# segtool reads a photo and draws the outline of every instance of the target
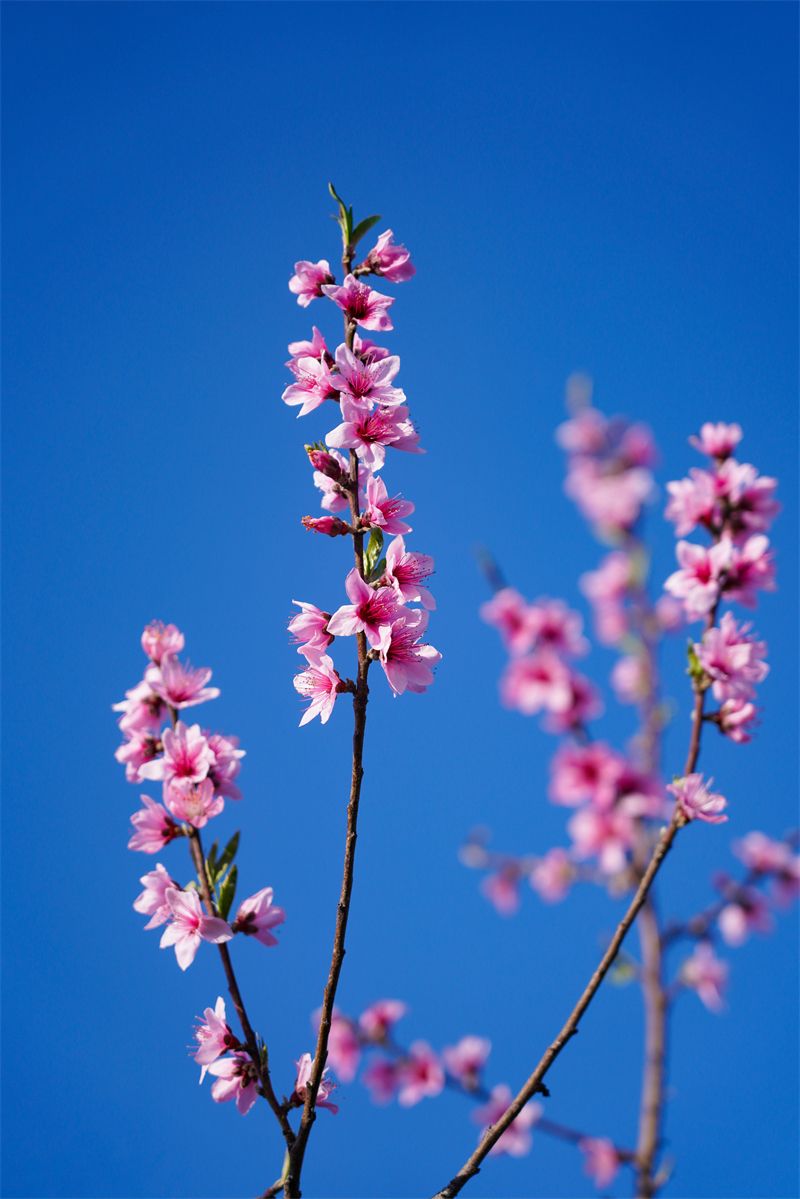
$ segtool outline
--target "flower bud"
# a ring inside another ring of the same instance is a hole
[[[316,532],[327,535],[331,537],[348,535],[349,531],[349,526],[339,519],[331,516],[325,516],[320,518],[316,518],[309,516],[302,517],[302,523],[307,530]]]

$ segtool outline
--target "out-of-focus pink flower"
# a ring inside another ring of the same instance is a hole
[[[713,681],[713,693],[718,700],[748,698],[754,695],[756,685],[766,677],[769,668],[764,660],[767,652],[767,644],[755,640],[750,634],[751,625],[738,625],[731,612],[725,612],[718,626],[713,627],[705,632],[701,643],[695,645],[695,652],[706,673]]]
[[[209,747],[214,757],[207,776],[213,784],[215,792],[237,801],[241,798],[241,792],[234,781],[241,769],[241,760],[247,752],[240,749],[238,737],[206,732],[205,733]]]
[[[525,1156],[530,1151],[532,1143],[531,1129],[542,1115],[542,1106],[536,1102],[529,1102],[499,1138],[490,1151],[490,1155],[508,1154],[515,1157]],[[507,1085],[501,1084],[492,1088],[489,1101],[483,1106],[473,1111],[473,1119],[482,1126],[481,1138],[489,1127],[497,1122],[507,1109],[513,1098],[511,1090]]]
[[[480,891],[493,905],[498,913],[504,916],[511,916],[518,911],[520,904],[519,883],[520,879],[519,872],[515,864],[487,875],[480,884]]]
[[[529,876],[530,885],[542,899],[548,902],[559,902],[565,898],[575,878],[575,868],[568,854],[564,849],[556,847],[548,851],[531,869]]]
[[[167,786],[174,780],[186,780],[197,783],[205,779],[214,760],[214,755],[198,723],[187,727],[180,719],[174,729],[166,728],[162,736],[164,756],[144,764],[140,769],[140,777],[151,780],[163,780]]]
[[[341,680],[334,667],[332,659],[324,653],[310,662],[305,670],[296,675],[293,681],[295,688],[302,697],[310,698],[311,702],[300,720],[301,727],[318,715],[322,724],[327,724],[333,709]]]
[[[326,360],[308,357],[297,359],[294,366],[295,382],[289,385],[282,394],[282,399],[288,406],[299,406],[298,418],[306,415],[321,406],[325,401],[338,399],[338,375],[333,375]]]
[[[367,483],[366,490],[367,505],[362,514],[362,524],[366,527],[376,527],[388,534],[404,534],[412,531],[410,526],[401,519],[415,511],[415,506],[412,502],[404,500],[401,495],[389,497],[385,484],[379,476],[371,475]]]
[[[692,436],[689,440],[691,445],[710,457],[721,459],[727,458],[734,452],[742,437],[742,430],[740,425],[734,423],[730,424],[707,422],[701,427],[700,436]]]
[[[625,551],[614,551],[606,556],[595,571],[584,573],[580,579],[581,590],[592,603],[596,635],[603,644],[612,645],[620,641],[627,631],[628,619],[624,604],[630,593],[634,570],[631,558]]]
[[[601,871],[609,875],[617,873],[625,867],[628,853],[633,847],[635,829],[631,815],[621,806],[608,811],[601,811],[589,807],[581,809],[573,815],[568,823],[568,832],[573,841],[573,854],[580,859],[596,857]]]
[[[758,590],[775,590],[775,571],[772,553],[767,536],[757,534],[747,538],[743,544],[729,547],[730,559],[727,569],[725,587],[726,595],[749,607],[755,607]]]
[[[399,1083],[398,1072],[398,1067],[392,1060],[385,1058],[380,1058],[373,1061],[363,1073],[362,1080],[365,1086],[369,1089],[372,1101],[379,1104],[386,1104],[394,1098]]]
[[[340,1014],[334,1009],[330,1025],[327,1062],[332,1070],[343,1083],[351,1082],[355,1077],[361,1057],[361,1041],[356,1027],[350,1019]],[[314,1025],[318,1028],[320,1017],[319,1010],[314,1016]]]
[[[679,541],[676,547],[676,553],[680,568],[668,577],[664,585],[666,590],[674,596],[683,600],[687,616],[691,619],[698,619],[705,615],[715,604],[720,594],[723,580],[722,576],[728,572],[731,564],[732,546],[728,540],[724,539],[709,547],[697,545],[684,541]]]
[[[699,525],[712,529],[717,523],[719,503],[719,489],[715,477],[706,471],[692,468],[687,478],[667,483],[667,491],[670,498],[665,510],[665,517],[675,524],[676,536],[683,537]]]
[[[406,281],[412,277],[416,272],[408,250],[404,245],[395,243],[392,230],[387,230],[379,236],[375,245],[367,255],[364,265],[376,274],[384,276],[391,282],[397,283]]]
[[[222,795],[216,795],[213,782],[208,777],[198,784],[186,778],[178,779],[174,778],[164,786],[165,804],[174,818],[187,822],[196,828],[203,828],[210,819],[220,814],[224,807],[224,799]]]
[[[378,648],[384,638],[384,630],[388,629],[401,612],[395,592],[391,588],[373,587],[363,579],[354,567],[345,578],[345,590],[352,603],[340,607],[328,620],[328,630],[336,636],[345,636],[363,632],[371,648]]]
[[[230,1056],[213,1061],[206,1068],[217,1080],[210,1089],[213,1100],[219,1103],[235,1100],[237,1109],[241,1115],[246,1115],[254,1104],[258,1096],[258,1084],[255,1067],[248,1055],[238,1052]]]
[[[304,1053],[296,1063],[297,1069],[297,1075],[294,1093],[298,1100],[305,1102],[308,1083],[311,1076],[313,1061],[310,1053]],[[326,1066],[323,1072],[316,1098],[315,1107],[325,1108],[335,1114],[339,1111],[338,1106],[329,1101],[329,1096],[336,1088],[336,1084],[327,1078],[328,1071]]]
[[[225,1053],[238,1046],[239,1042],[232,1032],[226,1020],[225,1000],[220,996],[217,1000],[214,1008],[207,1007],[204,1011],[202,1020],[198,1020],[194,1033],[198,1048],[194,1055],[194,1061],[202,1066],[200,1081],[202,1083],[209,1066]]]
[[[397,536],[389,545],[386,552],[386,570],[383,581],[391,585],[402,603],[421,602],[426,609],[435,609],[436,603],[432,593],[421,584],[434,572],[434,559],[429,555],[406,551],[403,536]]]
[[[285,913],[283,909],[273,904],[273,888],[265,887],[246,899],[239,905],[232,927],[232,932],[254,937],[266,946],[277,946],[280,942],[269,930],[285,922]]]
[[[516,655],[528,652],[532,645],[533,640],[528,622],[528,605],[522,595],[513,588],[505,587],[497,591],[492,598],[481,606],[480,615],[486,623],[498,629],[505,645],[509,652]]]
[[[572,733],[602,713],[602,705],[598,692],[588,678],[572,670],[569,676],[569,699],[566,706],[549,709],[544,724],[547,730],[557,735]]]
[[[229,941],[233,935],[227,923],[219,917],[210,916],[203,913],[199,897],[195,889],[184,891],[168,888],[164,894],[171,913],[171,921],[164,930],[160,943],[161,948],[174,946],[177,960],[181,969],[185,971],[193,961],[202,940],[217,944]]]
[[[329,633],[327,627],[331,614],[321,610],[314,605],[303,601],[291,600],[301,611],[288,622],[288,629],[298,647],[298,653],[308,656],[310,650],[312,657],[323,653],[333,640],[333,635]]]
[[[562,601],[546,598],[540,598],[528,606],[526,619],[534,647],[538,649],[549,649],[568,656],[580,656],[588,652],[588,643],[582,635],[582,620],[579,614],[571,610]]]
[[[684,624],[684,610],[680,602],[669,595],[659,597],[654,606],[655,615],[662,632],[675,632]]]
[[[721,794],[712,793],[709,789],[712,784],[712,780],[706,783],[701,773],[692,773],[675,781],[667,786],[667,790],[676,797],[679,807],[688,820],[696,819],[713,824],[725,822],[729,818],[723,813],[728,803]]]
[[[449,1074],[456,1079],[467,1089],[473,1089],[479,1081],[480,1075],[491,1051],[491,1041],[471,1034],[462,1038],[455,1046],[442,1049],[442,1058]]]
[[[646,658],[640,654],[628,654],[619,658],[612,669],[611,676],[611,683],[618,701],[627,704],[637,704],[647,693],[650,683],[650,673]]]
[[[650,498],[653,488],[653,479],[649,470],[639,467],[609,472],[600,464],[592,460],[579,458],[571,461],[565,483],[566,494],[574,500],[585,517],[602,530],[614,534],[631,529],[638,519],[644,504]]]
[[[145,888],[133,903],[134,910],[140,913],[151,917],[145,927],[145,931],[166,923],[170,916],[170,909],[166,899],[166,889],[171,888],[178,888],[178,884],[171,877],[163,865],[157,863],[155,869],[142,876],[139,881]]]
[[[115,759],[126,767],[126,779],[130,782],[135,783],[141,781],[141,769],[144,765],[153,761],[157,756],[161,748],[161,743],[159,738],[149,733],[132,733],[128,738],[115,752]]]
[[[780,872],[790,867],[794,858],[791,848],[786,842],[776,840],[759,831],[753,831],[733,845],[733,851],[749,870],[764,873]]]
[[[361,460],[371,471],[379,471],[383,465],[387,446],[408,452],[420,453],[419,436],[408,415],[408,409],[404,404],[391,409],[379,408],[367,413],[346,395],[341,398],[341,411],[344,421],[326,435],[326,442],[329,447],[354,449]]]
[[[500,684],[502,701],[509,707],[515,708],[526,715],[532,715],[544,709],[551,711],[566,710],[569,706],[572,698],[570,670],[559,656],[551,651],[543,650],[513,659],[508,663]]]
[[[724,1008],[724,994],[728,978],[729,969],[727,963],[717,957],[711,945],[706,942],[700,942],[691,955],[681,966],[679,977],[684,986],[696,991],[703,1004],[711,1011],[718,1012]]]
[[[149,623],[142,633],[141,642],[144,653],[158,666],[163,656],[169,654],[174,655],[180,653],[184,649],[185,639],[183,633],[173,624],[165,625],[162,621],[156,620]]]
[[[429,1045],[423,1041],[415,1041],[411,1045],[407,1056],[398,1063],[398,1102],[403,1106],[413,1106],[426,1097],[434,1097],[443,1090],[445,1083],[445,1075],[438,1057]]]
[[[769,933],[773,927],[773,920],[767,903],[761,893],[753,888],[739,888],[735,900],[724,907],[718,915],[718,925],[724,941],[730,946],[739,946],[744,943],[752,932]]]
[[[391,330],[393,325],[387,311],[394,302],[394,297],[387,296],[358,281],[352,274],[348,274],[342,286],[322,285],[321,289],[346,315],[348,319],[367,329],[384,332]]]
[[[606,1138],[582,1138],[577,1145],[584,1155],[584,1168],[587,1175],[592,1178],[597,1188],[603,1188],[609,1185],[617,1175],[621,1163],[616,1149],[612,1141]]]
[[[399,1000],[386,999],[377,1001],[371,1005],[360,1015],[358,1023],[363,1035],[369,1040],[379,1044],[384,1042],[393,1027],[407,1012],[407,1005]]]
[[[723,703],[718,713],[719,727],[721,732],[735,743],[748,743],[751,739],[751,732],[757,721],[758,711],[754,704],[744,699],[730,699]]]
[[[355,406],[367,411],[376,406],[393,408],[405,403],[406,398],[403,390],[391,385],[400,368],[400,358],[391,354],[368,363],[356,355],[343,343],[336,349],[335,361],[338,372],[336,379],[337,387],[340,393],[349,397]]]
[[[431,645],[420,640],[428,624],[428,612],[423,610],[406,610],[388,626],[383,626],[381,640],[379,646],[380,662],[393,693],[397,696],[408,690],[417,693],[423,692],[434,680],[433,667],[441,661],[442,654]]]
[[[142,795],[141,799],[144,806],[129,818],[135,830],[128,843],[128,849],[149,853],[157,853],[174,838],[183,834],[164,807],[146,795]]]
[[[307,307],[312,300],[323,295],[323,285],[330,285],[333,281],[333,277],[328,260],[319,260],[316,264],[305,259],[295,263],[295,274],[290,278],[288,286],[290,291],[297,296],[297,303],[303,307]]]
[[[193,669],[190,665],[181,663],[179,659],[172,655],[164,655],[159,668],[151,667],[146,674],[146,679],[152,677],[153,690],[173,708],[178,709],[196,705],[218,697],[220,693],[218,688],[206,686],[212,675],[212,670],[208,668]]]
[[[726,493],[728,526],[736,537],[741,537],[751,533],[767,531],[780,509],[780,505],[775,498],[778,483],[775,478],[759,475],[755,467],[748,463],[741,464],[730,459],[719,468],[718,475],[720,482]]]

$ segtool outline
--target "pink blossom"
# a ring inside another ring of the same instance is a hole
[[[400,368],[400,358],[391,354],[368,363],[355,355],[344,343],[336,349],[335,361],[338,371],[337,386],[340,393],[349,396],[354,405],[369,411],[376,405],[388,408],[392,408],[405,403],[406,396],[402,390],[391,385]]]
[[[297,1075],[294,1093],[298,1100],[305,1102],[308,1083],[310,1079],[313,1065],[312,1056],[308,1053],[304,1053],[296,1063],[297,1069]],[[323,1071],[317,1095],[315,1106],[327,1109],[335,1114],[339,1111],[338,1106],[328,1101],[330,1095],[336,1088],[336,1084],[326,1077],[328,1072],[327,1066]]]
[[[524,598],[514,588],[506,587],[496,591],[491,600],[482,605],[480,611],[481,618],[488,624],[498,629],[505,645],[509,652],[515,655],[526,653],[532,648],[533,638],[528,619],[528,605]]]
[[[401,519],[415,511],[415,505],[411,502],[404,500],[400,494],[390,498],[385,484],[379,476],[371,475],[367,483],[366,490],[367,503],[360,522],[366,527],[377,527],[387,534],[404,534],[412,531],[411,527]]]
[[[323,653],[333,639],[333,635],[328,632],[327,624],[330,619],[330,613],[324,612],[312,604],[301,601],[291,600],[301,611],[289,621],[288,629],[293,635],[299,653],[307,656],[308,651],[312,651],[312,655]]]
[[[126,692],[126,699],[112,706],[112,710],[123,713],[118,723],[122,732],[129,736],[159,733],[166,715],[166,706],[163,699],[154,691],[147,677],[132,689]],[[152,675],[148,670],[148,675]]]
[[[767,530],[780,510],[780,505],[774,497],[778,482],[775,478],[758,475],[756,468],[749,464],[740,464],[728,459],[720,468],[719,473],[727,482],[729,510],[728,521],[733,532],[738,535]]]
[[[751,739],[751,732],[757,721],[758,709],[750,702],[743,699],[730,699],[723,703],[717,715],[720,731],[735,743],[748,743]]]
[[[585,654],[590,646],[582,635],[582,621],[579,614],[569,609],[562,601],[545,598],[541,598],[528,606],[526,618],[527,626],[536,648],[547,648],[568,656],[579,656]]]
[[[273,888],[265,887],[246,899],[239,905],[232,928],[233,932],[255,937],[259,942],[270,947],[279,945],[278,939],[269,930],[285,922],[285,913],[283,909],[273,904]]]
[[[667,786],[667,790],[676,797],[679,807],[688,820],[698,819],[704,822],[716,824],[727,821],[728,817],[723,814],[728,802],[722,795],[713,793],[709,789],[713,781],[706,783],[701,773],[692,773]]]
[[[592,1178],[597,1188],[603,1188],[609,1185],[617,1175],[621,1163],[616,1149],[612,1141],[606,1138],[582,1138],[577,1145],[585,1157],[584,1168],[587,1175]]]
[[[379,236],[375,246],[371,249],[365,260],[364,265],[373,272],[386,278],[391,282],[398,283],[406,281],[416,273],[415,268],[411,261],[410,253],[404,245],[394,243],[394,236],[392,230],[387,230]]]
[[[415,1041],[410,1046],[408,1055],[398,1063],[398,1102],[405,1107],[414,1106],[424,1098],[437,1096],[443,1089],[445,1084],[445,1075],[437,1055],[425,1041]]]
[[[406,551],[403,536],[397,536],[389,545],[386,552],[386,572],[382,581],[391,584],[402,603],[421,602],[428,610],[435,609],[436,603],[430,591],[421,585],[434,571],[434,559],[428,555]]]
[[[308,452],[310,461],[316,468],[312,477],[314,485],[323,493],[321,503],[322,508],[333,513],[349,510],[349,499],[341,484],[349,478],[349,461],[335,449],[330,452],[313,450]],[[359,499],[369,476],[368,469],[359,463],[358,473]]]
[[[322,405],[325,401],[338,399],[338,376],[332,375],[329,367],[324,358],[303,357],[297,360],[294,367],[295,381],[284,390],[281,398],[288,406],[299,406],[298,418],[308,414]]]
[[[145,678],[149,678],[152,670],[153,689],[171,708],[180,709],[199,704],[218,697],[220,693],[219,689],[206,686],[212,675],[211,668],[193,669],[190,665],[181,663],[178,658],[172,655],[166,655],[162,660],[159,668],[150,667]]]
[[[384,638],[384,631],[389,629],[401,610],[398,605],[396,593],[390,588],[374,587],[362,579],[357,569],[353,568],[346,577],[345,588],[352,604],[342,605],[330,618],[327,629],[336,636],[347,636],[363,631],[371,648],[378,648]]]
[[[711,945],[706,942],[700,942],[691,955],[681,966],[679,977],[684,986],[696,991],[703,1004],[711,1011],[718,1012],[724,1008],[724,994],[729,972],[727,963],[717,957]]]
[[[738,624],[730,611],[723,615],[718,627],[713,627],[705,632],[701,643],[695,645],[695,651],[700,662],[713,684],[713,693],[718,700],[737,698],[751,698],[755,692],[755,686],[765,678],[769,669],[765,661],[767,647],[765,643],[756,641],[750,634],[751,625]]]
[[[386,1104],[392,1100],[399,1084],[399,1067],[392,1061],[388,1059],[375,1059],[363,1073],[362,1080],[365,1086],[369,1089],[372,1101],[381,1104]]]
[[[149,853],[157,853],[167,844],[176,837],[182,835],[182,831],[169,815],[164,807],[147,796],[142,794],[141,799],[144,806],[129,818],[135,830],[128,843],[128,849]]]
[[[701,428],[699,437],[693,435],[689,440],[691,445],[713,458],[724,459],[731,455],[742,438],[742,428],[737,424],[730,424],[706,422]]]
[[[368,339],[364,339],[356,332],[353,341],[353,351],[364,361],[370,363],[376,362],[389,356],[389,350]]]
[[[614,551],[603,559],[597,570],[583,574],[580,580],[581,589],[593,605],[595,629],[599,640],[604,644],[613,645],[620,641],[627,631],[628,619],[623,603],[629,595],[633,577],[633,564],[629,555],[622,551]]]
[[[652,493],[653,483],[651,472],[642,468],[632,468],[609,473],[600,464],[588,459],[576,459],[571,462],[565,484],[565,491],[576,503],[585,517],[602,529],[613,533],[631,529],[638,519],[642,508]]]
[[[654,610],[660,629],[665,632],[675,632],[684,624],[684,610],[680,602],[669,595],[659,597],[654,606]]]
[[[733,851],[749,870],[765,874],[790,869],[795,856],[787,843],[770,838],[761,832],[753,831],[734,844]]]
[[[598,692],[587,678],[575,672],[571,672],[569,678],[569,700],[565,707],[550,708],[544,724],[547,730],[558,735],[572,733],[603,712]]]
[[[238,1046],[239,1042],[232,1032],[226,1020],[226,1012],[224,998],[218,997],[214,1008],[207,1007],[203,1014],[203,1020],[199,1020],[194,1031],[194,1036],[199,1045],[193,1059],[202,1067],[200,1080],[201,1084],[209,1066],[225,1053]]]
[[[326,435],[326,442],[330,447],[354,449],[363,463],[372,471],[379,471],[384,464],[386,447],[391,446],[396,449],[415,453],[419,452],[419,436],[408,416],[408,408],[403,405],[393,408],[379,408],[371,412],[366,412],[345,395],[341,400],[342,423]]]
[[[169,887],[164,894],[171,913],[171,921],[164,930],[160,943],[161,948],[174,946],[177,960],[181,969],[185,971],[193,961],[202,940],[217,944],[229,941],[233,935],[227,923],[219,917],[210,916],[203,913],[199,896],[196,890],[183,891]]]
[[[511,916],[517,912],[520,904],[519,887],[519,872],[516,866],[512,864],[508,867],[488,875],[481,881],[480,888],[481,892],[493,905],[499,914],[505,916]]]
[[[159,739],[151,734],[133,733],[115,752],[115,759],[126,767],[126,779],[130,782],[135,783],[141,781],[141,769],[145,764],[153,761],[157,756],[161,748],[161,743]]]
[[[215,788],[211,779],[207,778],[198,784],[187,778],[174,778],[164,786],[165,805],[176,819],[186,821],[195,828],[203,828],[210,819],[220,814],[224,807],[224,799],[222,795],[215,795]]]
[[[331,1020],[328,1043],[328,1055],[327,1060],[330,1067],[342,1082],[351,1082],[355,1077],[361,1057],[361,1042],[356,1028],[351,1020],[334,1010]],[[320,1012],[315,1014],[315,1025],[319,1025]]]
[[[145,927],[145,931],[157,927],[165,923],[170,917],[170,909],[166,899],[166,889],[171,888],[178,888],[177,884],[161,864],[157,863],[155,869],[142,876],[139,881],[145,888],[133,903],[134,910],[140,913],[151,917]]]
[[[380,662],[390,686],[396,697],[406,691],[421,693],[434,681],[433,667],[441,661],[442,655],[431,645],[419,640],[428,625],[428,611],[407,609],[389,625],[384,625],[379,646]]]
[[[310,698],[311,702],[301,718],[300,726],[304,725],[318,715],[323,725],[329,720],[333,709],[341,680],[334,668],[332,658],[323,654],[310,663],[305,670],[296,675],[293,681],[295,688],[302,697]]]
[[[211,1095],[215,1102],[221,1103],[234,1100],[240,1114],[246,1115],[255,1103],[258,1096],[258,1081],[255,1067],[249,1056],[238,1051],[230,1056],[215,1060],[207,1066],[207,1071],[218,1079],[211,1088]]]
[[[699,619],[712,609],[721,592],[724,576],[731,564],[731,543],[725,539],[710,547],[696,545],[685,541],[679,541],[676,547],[676,554],[681,568],[668,577],[664,585],[666,590],[675,597],[683,599],[687,616],[691,619]]]
[[[572,418],[558,426],[556,433],[556,443],[571,455],[594,456],[602,454],[607,446],[607,419],[596,409],[588,405],[576,412]]]
[[[394,297],[387,296],[358,281],[352,274],[348,274],[342,286],[322,285],[322,291],[339,306],[350,320],[366,329],[384,332],[390,330],[394,327],[387,311],[394,302]]]
[[[224,736],[218,733],[210,733],[206,731],[205,735],[213,757],[208,776],[214,786],[214,790],[222,796],[236,800],[241,799],[241,792],[234,781],[241,769],[241,760],[247,752],[239,748],[239,738],[234,736]]]
[[[165,624],[161,621],[156,620],[149,623],[142,634],[141,641],[142,647],[146,655],[157,665],[165,654],[179,654],[184,648],[185,640],[183,633],[173,624]]]
[[[676,535],[682,537],[689,533],[698,525],[711,527],[718,523],[718,511],[719,491],[714,476],[705,471],[692,468],[688,478],[666,483],[670,499],[665,510],[665,517],[674,523]]]
[[[641,654],[623,655],[615,664],[611,673],[611,683],[618,701],[627,704],[638,704],[647,693],[650,685],[650,673],[646,658]]]
[[[455,1046],[443,1048],[442,1058],[449,1074],[468,1089],[474,1088],[478,1082],[480,1074],[490,1054],[491,1042],[485,1038],[470,1035],[463,1037]]]
[[[407,1005],[399,1000],[386,999],[377,1001],[368,1007],[359,1017],[359,1026],[364,1036],[369,1040],[379,1044],[384,1042],[393,1027],[407,1012]]]
[[[305,259],[295,263],[295,274],[290,278],[288,286],[290,291],[297,296],[297,303],[303,307],[307,307],[313,299],[323,296],[323,285],[328,285],[333,282],[333,278],[328,261],[320,259],[316,264]]]
[[[325,358],[329,365],[333,364],[333,359],[329,352],[323,335],[316,326],[312,326],[312,341],[302,340],[289,343],[288,348],[291,358],[286,364],[294,373],[297,362],[300,358],[309,357],[318,359]]]
[[[531,1129],[542,1115],[542,1106],[536,1102],[529,1102],[499,1138],[490,1151],[490,1155],[508,1154],[514,1157],[521,1157],[530,1152],[532,1142]],[[513,1098],[511,1090],[507,1085],[501,1084],[492,1088],[489,1102],[474,1111],[473,1119],[482,1126],[481,1136],[504,1115]]]
[[[166,728],[162,736],[164,756],[147,763],[140,768],[140,777],[151,780],[162,780],[168,785],[175,779],[184,779],[193,782],[201,782],[207,776],[214,759],[214,755],[198,724],[187,726],[179,719],[174,729]]]
[[[508,664],[501,680],[501,696],[505,704],[527,715],[532,715],[544,709],[551,711],[566,710],[570,705],[572,696],[570,671],[559,656],[547,649],[512,659]]]
[[[751,932],[769,933],[773,927],[773,920],[766,901],[759,891],[753,888],[738,888],[735,901],[728,904],[719,912],[718,925],[724,941],[730,946],[739,946],[745,942]]]
[[[593,808],[583,808],[573,815],[567,826],[569,834],[573,841],[573,852],[578,859],[597,857],[599,867],[602,872],[609,875],[617,873],[625,867],[628,853],[633,845],[635,829],[631,815],[621,806],[608,811],[599,811]]]
[[[301,523],[307,530],[332,537],[349,535],[350,529],[349,525],[336,517],[329,516],[318,518],[314,518],[310,516],[304,516]]]
[[[756,602],[756,591],[761,590],[773,590],[775,586],[774,577],[775,572],[772,554],[767,537],[760,534],[749,537],[742,545],[729,546],[730,560],[728,564],[725,586],[726,594],[746,606],[753,607]]]
[[[565,898],[575,878],[575,868],[567,852],[560,848],[552,848],[531,869],[529,876],[530,885],[544,901],[551,903],[559,902]]]

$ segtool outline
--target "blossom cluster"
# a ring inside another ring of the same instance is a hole
[[[329,300],[344,316],[344,340],[330,349],[323,335],[315,325],[310,340],[290,343],[288,367],[294,378],[282,396],[303,417],[332,400],[341,419],[323,440],[306,447],[325,516],[303,518],[306,528],[329,536],[352,535],[358,547],[356,564],[343,581],[348,602],[329,613],[306,601],[293,601],[300,610],[288,625],[307,666],[294,677],[295,689],[310,702],[300,721],[301,725],[318,716],[323,724],[329,719],[338,695],[355,687],[337,672],[329,649],[336,637],[363,635],[370,660],[379,661],[394,696],[407,691],[422,692],[431,684],[440,653],[424,639],[430,610],[436,605],[426,583],[434,568],[431,556],[406,549],[405,535],[413,531],[407,521],[415,506],[400,494],[390,495],[382,475],[388,449],[420,454],[419,435],[409,415],[405,394],[395,383],[401,361],[387,349],[362,336],[358,330],[385,332],[393,328],[389,311],[395,299],[372,288],[362,277],[374,274],[397,284],[415,274],[409,253],[387,229],[357,267],[351,267],[339,286],[327,260],[298,262],[288,286],[303,308],[318,298]],[[345,252],[352,256],[351,238]],[[384,552],[384,540],[392,538]]]

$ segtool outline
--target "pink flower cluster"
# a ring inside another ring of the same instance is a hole
[[[608,418],[589,404],[584,404],[558,430],[556,439],[569,456],[565,491],[576,503],[585,518],[595,526],[602,536],[614,540],[621,538],[636,525],[643,507],[653,493],[653,478],[650,468],[655,461],[655,450],[650,432],[645,426],[629,423],[620,417]]]
[[[310,340],[290,344],[288,366],[295,379],[283,393],[285,403],[299,407],[299,415],[307,415],[329,400],[337,403],[341,422],[326,434],[325,443],[306,446],[315,484],[322,494],[322,506],[330,516],[303,518],[306,528],[331,536],[349,535],[368,540],[363,557],[343,582],[348,602],[331,613],[304,601],[293,601],[301,611],[288,624],[298,649],[308,665],[293,679],[296,691],[310,701],[299,723],[304,724],[318,716],[323,724],[329,719],[339,694],[353,690],[353,684],[340,676],[329,651],[334,638],[364,634],[370,657],[380,663],[393,694],[423,691],[431,684],[440,653],[425,640],[428,612],[436,606],[426,584],[434,565],[431,556],[406,550],[405,535],[412,531],[407,521],[415,504],[389,492],[381,474],[388,449],[420,453],[419,436],[411,420],[405,394],[395,383],[401,360],[384,348],[359,336],[355,328],[383,332],[393,329],[388,310],[395,301],[361,281],[364,275],[375,274],[399,283],[415,274],[407,248],[395,243],[391,230],[384,232],[362,262],[337,286],[326,261],[298,263],[289,287],[304,307],[317,297],[327,298],[345,314],[345,340],[331,351],[318,327]],[[384,536],[393,538],[383,553]]]

